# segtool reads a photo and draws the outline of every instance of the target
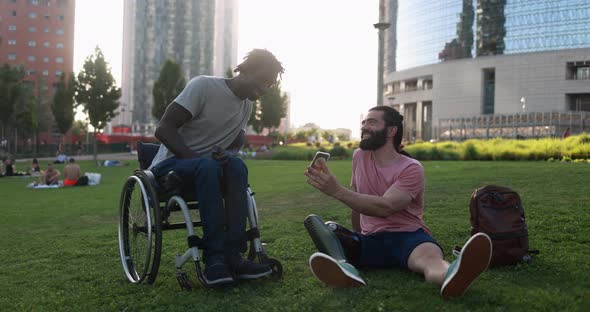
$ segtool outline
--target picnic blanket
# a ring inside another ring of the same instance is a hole
[[[58,184],[48,185],[46,185],[40,184],[36,182],[32,182],[27,185],[27,188],[40,189],[55,189],[63,187],[63,180],[59,180]],[[88,186],[92,186],[100,184],[101,179],[101,175],[100,173],[96,173],[89,172],[84,175],[88,177]]]

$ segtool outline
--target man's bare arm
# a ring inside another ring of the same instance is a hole
[[[183,107],[175,102],[171,102],[166,109],[164,114],[157,127],[155,133],[155,137],[159,139],[168,149],[171,152],[178,158],[192,158],[197,156],[186,144],[178,132],[178,129],[183,125],[192,119],[191,113]]]
[[[309,167],[305,174],[308,178],[307,182],[324,193],[337,199],[355,211],[366,215],[378,217],[386,217],[392,214],[407,208],[412,199],[410,195],[392,186],[381,196],[362,194],[344,187],[340,185],[337,179],[329,170],[325,161],[319,161],[316,168]]]
[[[328,195],[332,196],[348,206],[353,210],[359,213],[370,216],[379,217],[386,217],[407,208],[412,199],[408,194],[399,190],[393,186],[389,188],[383,196],[370,195],[358,193],[341,186],[340,185],[338,191]]]

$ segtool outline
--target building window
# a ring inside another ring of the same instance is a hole
[[[8,60],[16,60],[16,54],[14,53],[9,53],[8,56]]]
[[[61,49],[64,47],[63,43],[57,43],[56,46],[56,48]]]
[[[43,61],[44,63],[48,63],[49,61],[49,57],[45,56],[44,58],[43,56]]]
[[[42,75],[44,76],[48,76],[49,75],[49,71],[47,70],[43,70]]]
[[[50,15],[49,14],[45,14],[44,17],[46,20],[50,20]]]
[[[566,65],[566,79],[571,80],[590,80],[590,61],[577,61],[575,62],[568,62]]]
[[[36,30],[36,27],[29,27],[28,31],[31,32],[36,32],[37,28]]]
[[[494,114],[495,98],[495,68],[488,69],[483,69],[483,101],[482,114]]]
[[[62,28],[58,28],[56,31],[56,34],[61,35],[65,34],[64,33],[64,30]]]
[[[578,67],[576,71],[576,79],[581,80],[586,80],[590,79],[590,67]]]
[[[8,45],[16,45],[16,40],[14,39],[9,39],[8,41]]]
[[[56,63],[62,63],[64,62],[64,58],[62,57],[56,57],[55,60]]]
[[[12,10],[10,14],[10,15],[14,17],[18,15],[17,14],[16,10]]]
[[[45,46],[43,47],[50,47],[50,43],[47,41],[45,41],[43,45]]]
[[[30,0],[30,3],[33,5],[39,5],[39,0]]]
[[[36,70],[34,69],[29,69],[26,71],[27,75],[34,75],[36,72]]]
[[[50,32],[50,28],[49,27],[45,27],[44,30],[45,33],[49,33]]]
[[[9,25],[8,30],[11,31],[16,31],[16,25]]]
[[[35,12],[30,12],[29,15],[29,17],[35,19],[33,18],[37,18],[37,13]]]
[[[64,16],[62,15],[58,15],[57,18],[59,21],[63,21],[64,20]]]
[[[36,61],[36,57],[32,55],[29,55],[27,59],[32,62]]]
[[[28,46],[31,47],[35,47],[36,45],[36,41],[32,40],[28,41]]]
[[[60,70],[56,70],[55,73],[56,78],[57,77],[61,77],[62,73],[62,71]]]

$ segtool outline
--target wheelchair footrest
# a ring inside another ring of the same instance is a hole
[[[177,280],[181,289],[188,291],[192,290],[194,287],[194,285],[187,274],[181,270],[177,270],[176,275]]]

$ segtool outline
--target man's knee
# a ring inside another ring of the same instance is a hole
[[[354,265],[358,265],[360,259],[361,251],[361,243],[360,238],[358,233],[353,232],[341,225],[335,222],[331,221],[324,222],[328,228],[334,233],[340,242],[344,250],[347,260]]]
[[[228,159],[228,163],[225,169],[225,173],[229,179],[243,177],[247,176],[247,168],[245,164],[242,159],[235,157],[231,157]]]

